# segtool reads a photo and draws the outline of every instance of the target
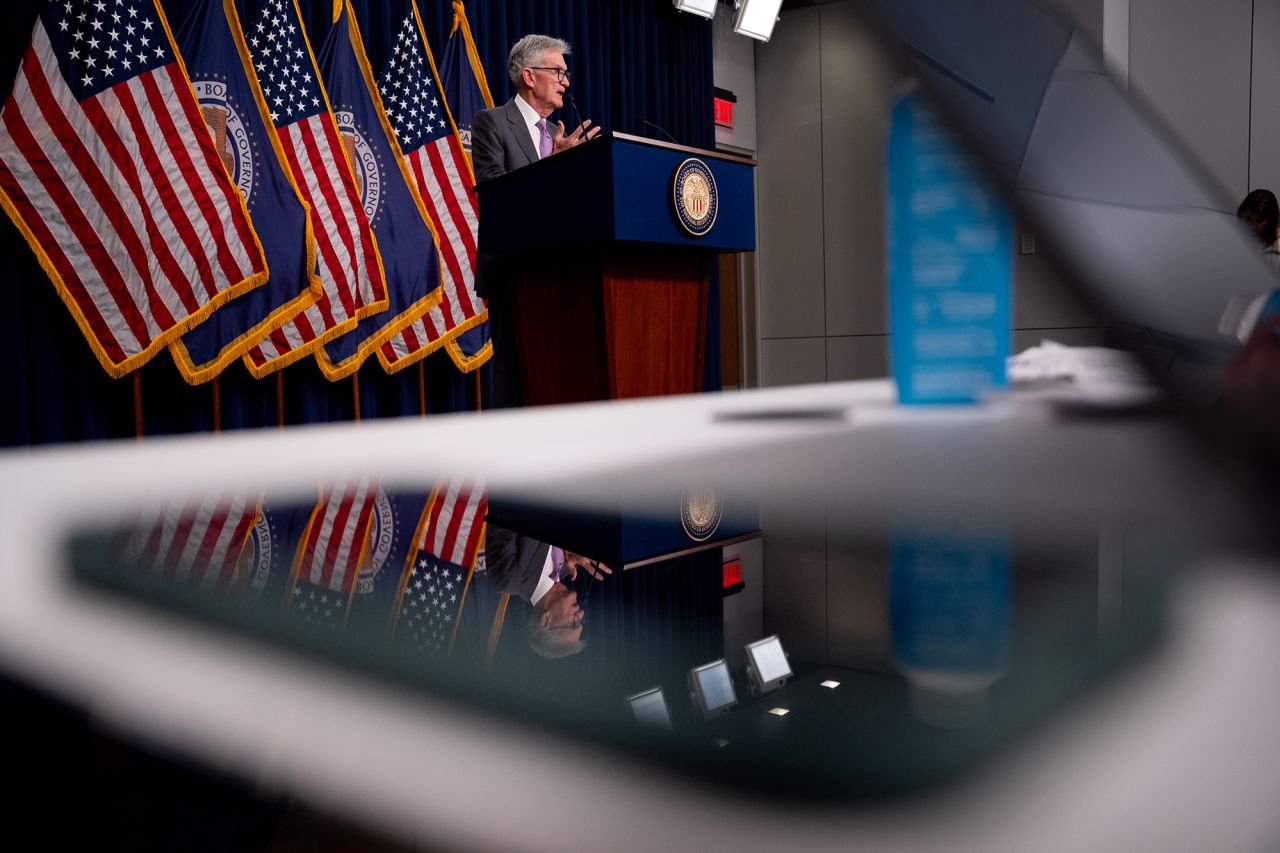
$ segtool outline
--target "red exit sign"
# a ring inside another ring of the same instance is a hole
[[[714,100],[714,120],[716,125],[729,128],[733,128],[734,116],[734,103],[717,97]]]

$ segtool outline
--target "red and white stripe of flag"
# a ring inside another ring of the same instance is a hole
[[[349,329],[362,317],[386,307],[388,294],[367,215],[361,206],[336,125],[328,110],[278,129],[278,135],[290,167],[311,210],[311,219],[317,242],[318,271],[323,285],[323,296],[315,303],[277,329],[246,355],[246,363],[256,375],[281,367]]]
[[[142,521],[125,552],[126,556],[137,561],[155,576],[185,585],[210,589],[226,589],[234,581],[240,557],[259,510],[257,499],[249,500],[243,495],[215,495],[202,499],[163,508]]]
[[[446,561],[469,569],[473,567],[483,534],[487,509],[487,490],[483,481],[459,479],[445,479],[438,483],[424,511],[426,522],[421,528],[418,550],[429,552]]]
[[[265,262],[241,199],[221,165],[189,85],[176,61],[137,75],[80,102],[64,80],[42,21],[37,21],[11,95],[0,116],[0,181],[7,211],[31,243],[106,370],[118,376],[138,366],[219,303],[265,279]]]
[[[323,588],[340,592],[349,592],[354,588],[369,532],[378,489],[377,484],[367,480],[339,484],[322,497],[314,510],[306,535],[300,544],[292,589],[300,582],[309,582]]]
[[[380,348],[379,358],[390,373],[407,365],[411,356],[421,357],[439,347],[440,342],[477,324],[483,317],[486,308],[482,299],[475,294],[475,271],[477,251],[478,207],[469,166],[457,135],[451,133],[408,154],[406,159],[425,205],[439,243],[443,297],[441,302]]]

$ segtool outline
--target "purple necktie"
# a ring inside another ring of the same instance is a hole
[[[548,129],[545,118],[540,118],[536,125],[540,132],[539,154],[540,158],[544,158],[550,155],[552,148],[552,137]]]
[[[565,558],[564,552],[561,548],[554,546],[550,546],[550,553],[552,566],[551,575],[552,582],[557,582],[560,580],[564,570]]]

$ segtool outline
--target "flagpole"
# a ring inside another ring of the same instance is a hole
[[[212,381],[213,424],[213,432],[218,434],[221,430],[221,405],[220,382],[220,376],[215,376]]]
[[[359,376],[358,371],[351,376],[352,385],[353,403],[354,421],[359,422],[361,419],[360,394],[359,381]]]
[[[416,365],[418,384],[418,392],[420,408],[420,415],[424,417],[427,415],[427,411],[425,381],[425,369],[423,361],[419,360]]]
[[[144,436],[143,409],[141,379],[141,372],[140,369],[133,371],[132,378],[133,402],[135,425],[135,437],[141,440]]]
[[[472,371],[475,379],[476,411],[479,412],[483,411],[482,402],[482,392],[481,371],[479,367]]]
[[[501,636],[509,599],[509,593],[503,593],[496,613],[492,622],[486,644],[486,650],[484,660],[484,668],[486,672],[491,670]]]
[[[283,429],[285,425],[283,371],[278,369],[275,373],[276,383],[277,426]]]

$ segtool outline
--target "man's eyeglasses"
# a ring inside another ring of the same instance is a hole
[[[567,68],[555,67],[546,67],[530,66],[530,70],[538,70],[555,73],[556,82],[561,83],[569,82],[570,73]]]

